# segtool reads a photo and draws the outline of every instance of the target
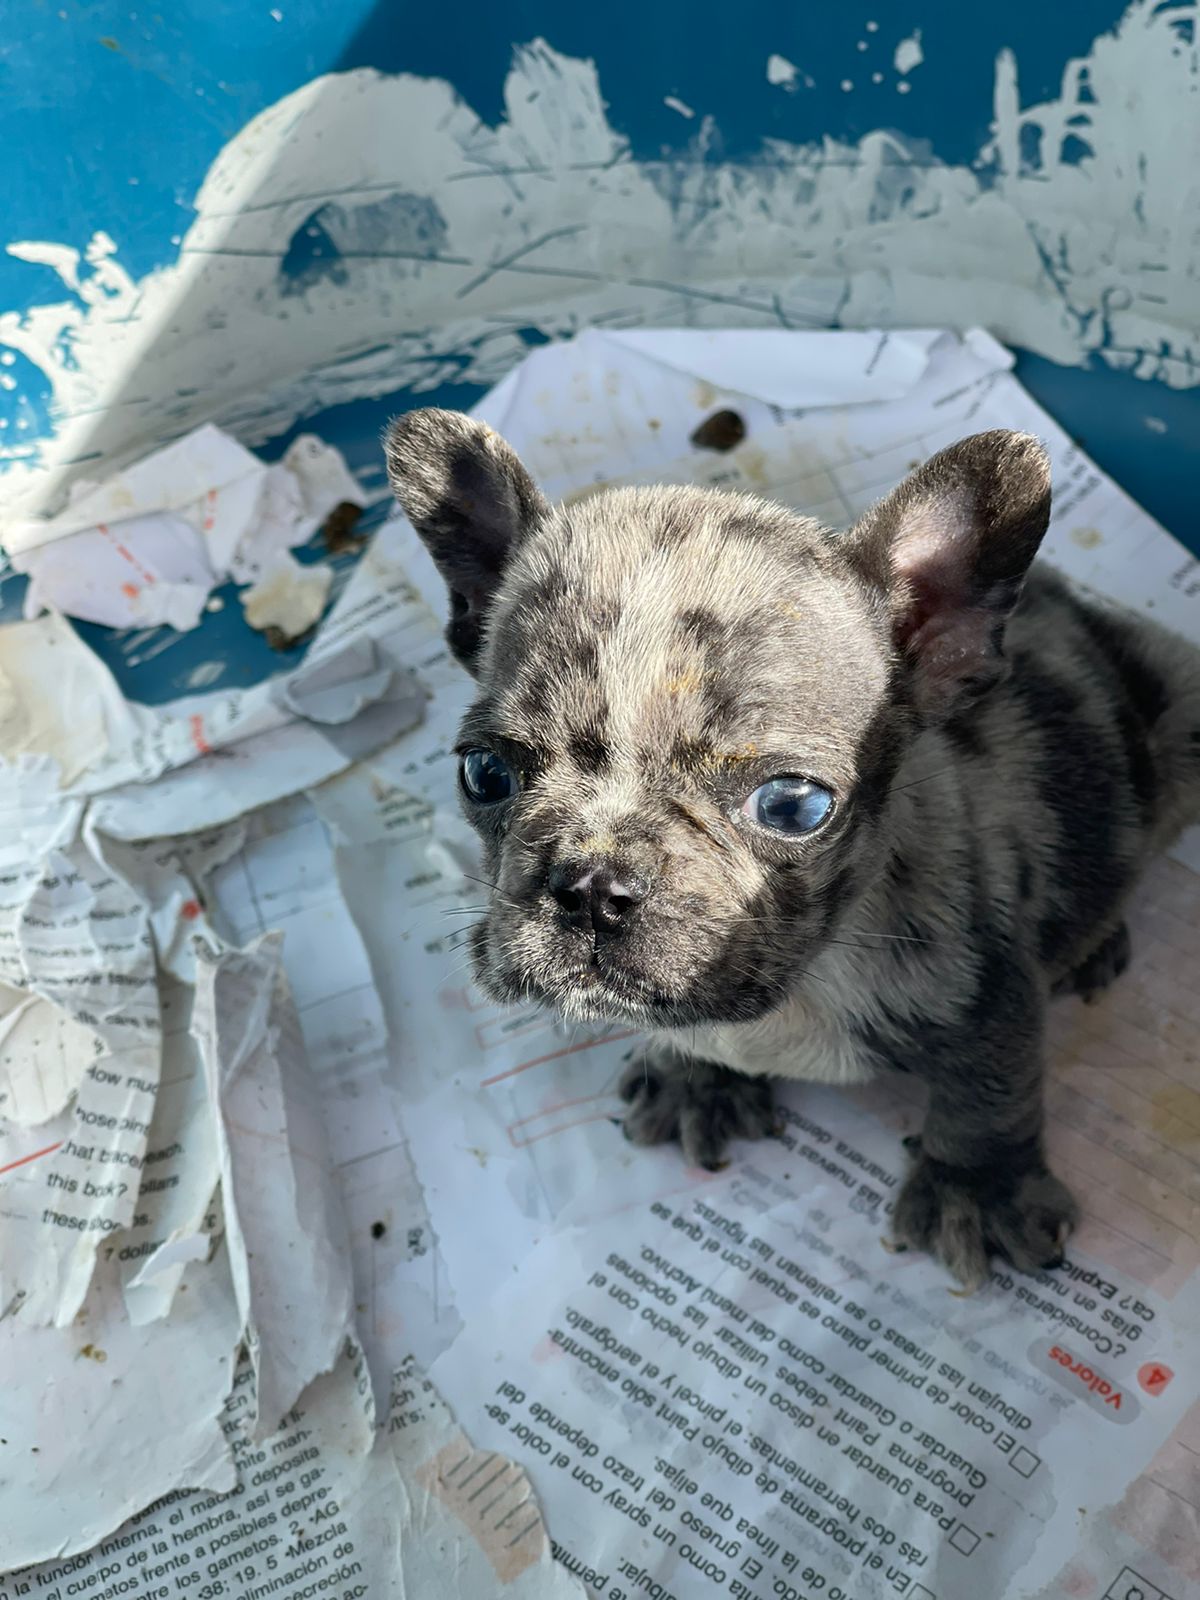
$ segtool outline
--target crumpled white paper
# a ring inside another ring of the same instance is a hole
[[[19,522],[2,530],[14,568],[30,576],[24,611],[32,619],[47,609],[117,628],[170,626],[183,631],[197,626],[212,586],[226,579],[257,584],[270,569],[282,566],[289,550],[307,541],[338,503],[364,504],[363,496],[339,453],[310,434],[297,437],[280,462],[267,465],[214,425],[206,425],[96,485],[78,484],[67,507],[52,519]]]
[[[0,1572],[88,1550],[130,1516],[161,1495],[187,1487],[223,1492],[234,1486],[234,1473],[221,1418],[233,1379],[239,1319],[224,1251],[212,1262],[189,1267],[174,1313],[148,1333],[130,1322],[123,1306],[116,1261],[107,1264],[97,1276],[77,1318],[61,1329],[34,1328],[12,1317],[0,1321],[0,1504]]]
[[[254,1439],[274,1433],[284,1415],[314,1378],[332,1368],[354,1325],[354,1301],[346,1228],[319,1100],[281,960],[281,936],[272,933],[243,951],[198,951],[192,1032],[198,1043],[215,1116],[226,1231],[235,1291],[255,1376]]]

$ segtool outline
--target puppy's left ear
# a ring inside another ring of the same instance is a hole
[[[426,545],[450,591],[451,612],[445,635],[451,650],[468,669],[474,671],[490,607],[509,558],[526,534],[549,514],[549,506],[512,448],[489,427],[458,412],[431,408],[405,413],[390,424],[384,439],[389,480],[398,501]]]
[[[1048,526],[1051,495],[1049,460],[1041,443],[1030,435],[998,429],[969,437],[931,457],[838,542],[859,575],[884,596],[896,646],[911,668],[917,706],[931,718],[946,716],[967,699],[985,692],[1004,675],[1003,638],[1005,625]]]

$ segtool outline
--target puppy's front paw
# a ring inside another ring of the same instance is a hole
[[[623,1076],[618,1091],[628,1106],[624,1120],[625,1136],[640,1146],[678,1140],[689,1163],[714,1172],[728,1164],[725,1150],[732,1138],[762,1138],[778,1132],[770,1080],[751,1078],[709,1062],[686,1058],[664,1061],[647,1056],[636,1057]]]
[[[1019,1270],[1028,1273],[1062,1264],[1064,1243],[1078,1218],[1078,1207],[1063,1184],[1043,1166],[1027,1167],[1015,1174],[995,1168],[977,1169],[953,1167],[919,1153],[898,1197],[892,1221],[893,1236],[898,1246],[918,1248],[937,1257],[970,1293],[988,1278],[990,1255],[1000,1254]]]

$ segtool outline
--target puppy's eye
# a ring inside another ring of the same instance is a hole
[[[498,755],[488,750],[474,749],[465,753],[460,763],[460,774],[463,787],[469,798],[479,805],[494,805],[511,798],[518,792],[519,782],[514,770]]]
[[[833,796],[829,791],[808,779],[790,776],[783,776],[769,780],[753,792],[742,805],[742,813],[761,827],[790,836],[800,836],[814,831],[829,815],[833,808]]]

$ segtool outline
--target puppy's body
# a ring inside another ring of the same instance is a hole
[[[893,1218],[898,1239],[935,1250],[964,1282],[978,1280],[993,1249],[1029,1269],[1054,1256],[1074,1215],[1069,1196],[1046,1170],[1041,1145],[1042,1016],[1054,988],[1096,989],[1124,963],[1121,906],[1143,863],[1200,812],[1200,652],[1037,569],[1025,580],[1049,515],[1045,458],[1030,439],[982,434],[933,459],[846,535],[748,497],[685,489],[613,491],[552,511],[502,441],[447,413],[413,413],[396,424],[387,444],[395,489],[448,579],[455,609],[447,637],[481,684],[462,731],[472,815],[497,889],[473,940],[478,978],[496,997],[542,1000],[574,1018],[620,1018],[649,1030],[648,1055],[629,1076],[627,1130],[636,1141],[679,1138],[690,1158],[716,1165],[729,1135],[766,1132],[772,1118],[761,1075],[860,1083],[888,1065],[921,1073],[932,1091],[922,1148]]]

